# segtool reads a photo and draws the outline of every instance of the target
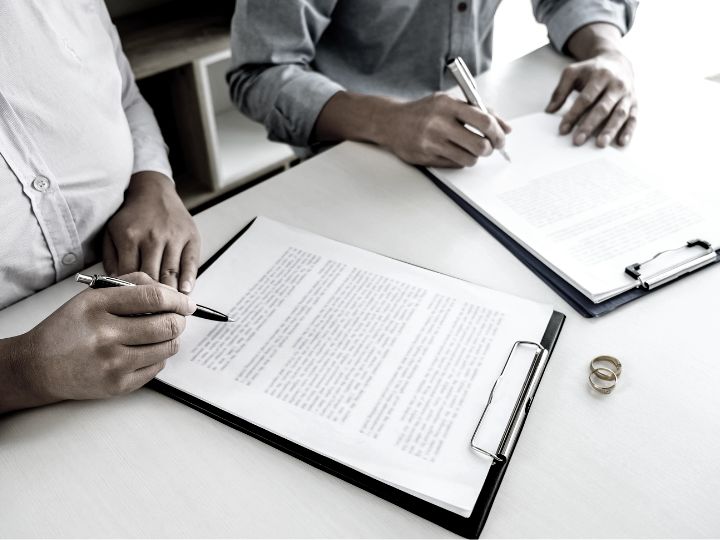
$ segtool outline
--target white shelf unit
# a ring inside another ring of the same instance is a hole
[[[230,99],[225,75],[230,65],[231,50],[225,50],[193,61],[193,73],[200,109],[200,116],[208,159],[211,190],[220,192],[247,183],[276,169],[287,168],[297,157],[290,146],[268,140],[263,126],[251,120],[240,113]]]

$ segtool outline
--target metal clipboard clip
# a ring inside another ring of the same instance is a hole
[[[482,415],[473,433],[470,443],[472,449],[477,452],[490,457],[497,461],[506,461],[514,448],[538,387],[541,378],[549,359],[549,351],[537,343],[528,341],[517,341],[513,346],[506,360],[501,373],[495,382],[491,391]],[[489,417],[492,405],[498,401],[496,394],[502,388],[498,388],[502,381],[512,357],[517,349],[522,346],[535,348],[535,354],[529,368],[520,392],[516,400],[511,414],[496,450],[492,451],[487,447],[487,442],[479,441],[480,430],[483,425],[483,421]]]
[[[683,275],[691,272],[703,267],[716,261],[717,255],[713,247],[709,242],[698,239],[688,241],[685,245],[672,249],[663,251],[644,262],[630,265],[625,268],[625,273],[637,280],[641,288],[649,290],[669,282]],[[647,265],[652,262],[665,255],[677,252],[698,246],[703,247],[705,251],[693,257],[654,272],[646,277],[642,276],[641,270],[643,266]]]

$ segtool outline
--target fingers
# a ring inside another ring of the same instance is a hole
[[[164,284],[178,290],[178,279],[182,249],[182,246],[175,242],[170,242],[165,247],[159,273],[159,281]]]
[[[128,375],[127,386],[126,392],[131,392],[140,388],[149,382],[165,367],[166,363],[164,360],[155,364],[139,369]]]
[[[559,107],[558,101],[567,99],[567,95],[574,89],[579,89],[580,93],[571,107],[561,120],[560,133],[564,135],[570,133],[574,127],[573,142],[576,146],[582,145],[597,132],[596,146],[604,147],[610,144],[613,140],[629,142],[634,128],[635,120],[631,122],[627,134],[624,127],[631,117],[636,118],[631,112],[634,102],[633,79],[632,68],[626,58],[620,54],[601,54],[594,58],[568,67],[563,74],[561,81],[548,106],[548,111],[552,112]]]
[[[597,100],[580,122],[573,136],[573,142],[577,145],[582,145],[603,124],[608,120],[624,96],[624,91],[611,84]]]
[[[141,270],[155,280],[187,294],[193,289],[198,269],[200,243],[197,234],[191,235],[189,241],[184,234],[161,242],[153,239],[152,235],[140,245]]]
[[[629,117],[622,129],[620,131],[617,137],[617,141],[620,146],[627,146],[630,142],[632,138],[637,122],[637,105],[633,105],[630,110]]]
[[[478,108],[443,94],[434,94],[420,100],[399,105],[387,138],[384,143],[399,157],[409,163],[427,166],[454,167],[465,167],[474,165],[478,157],[489,155],[496,148],[503,148],[505,144],[505,134],[510,131],[510,125],[491,114],[484,113]],[[186,290],[183,286],[184,277],[181,277],[180,290]],[[197,263],[191,269],[196,272]],[[183,258],[189,252],[186,248]],[[405,129],[395,129],[398,125]]]
[[[117,274],[127,274],[138,271],[140,267],[140,256],[138,244],[130,239],[125,237],[124,237],[113,240],[117,251]]]
[[[499,149],[505,147],[505,132],[495,117],[484,113],[477,108],[461,102],[457,102],[455,113],[457,119],[460,123],[469,125],[481,132],[490,142],[493,148]]]
[[[167,359],[179,352],[179,339],[173,339],[161,343],[137,346],[121,346],[113,357],[102,362],[104,366],[106,395],[119,395],[131,392],[139,388],[148,382],[154,377],[165,367]]]
[[[130,372],[162,362],[178,353],[180,344],[178,339],[174,339],[165,342],[154,344],[126,347],[126,356],[127,362],[125,366]]]
[[[477,157],[482,156],[487,156],[491,154],[493,150],[493,146],[488,139],[469,130],[458,122],[454,122],[449,125],[446,131],[447,141],[469,153],[472,160],[471,165],[475,163]]]
[[[103,263],[106,273],[111,276],[116,276],[118,271],[118,259],[117,252],[110,235],[108,231],[106,231],[103,238]]]
[[[144,273],[139,271],[117,276],[121,279],[128,281],[137,285],[150,285],[155,283],[151,277]]]
[[[597,146],[603,148],[609,145],[615,139],[630,116],[630,110],[632,105],[630,96],[624,96],[618,101],[609,118],[596,139]]]
[[[428,160],[426,166],[434,167],[451,168],[459,168],[460,166],[454,162],[446,158],[441,157],[437,156]]]
[[[439,147],[438,157],[440,157],[448,160],[453,164],[452,167],[472,167],[477,161],[477,157],[463,148],[449,141],[448,141]]]
[[[559,82],[552,94],[550,101],[546,108],[546,112],[553,113],[559,110],[563,105],[571,93],[580,83],[580,78],[582,71],[573,66],[569,66],[563,71]]]
[[[463,125],[463,120],[458,118],[456,122],[451,122],[444,131],[447,139],[438,145],[435,158],[433,162],[436,166],[457,167],[471,167],[477,162],[477,158],[483,156],[489,156],[496,148],[489,137],[483,136],[480,128],[475,128],[481,135]],[[480,113],[483,118],[484,129],[494,137],[500,149],[504,144],[504,139],[505,127],[509,130],[509,126],[503,122],[504,126],[494,117]],[[478,117],[471,118],[479,125]],[[438,160],[442,160],[446,164],[440,165]]]
[[[161,343],[178,338],[186,328],[186,318],[176,313],[165,313],[133,317],[116,317],[112,323],[112,331],[116,334],[118,343],[129,346],[136,346]]]
[[[499,116],[496,113],[493,109],[488,109],[489,113],[493,116],[500,126],[501,128],[504,132],[506,134],[510,133],[512,130],[511,126],[504,120]]]
[[[135,287],[123,287],[103,289],[107,312],[116,315],[123,316],[154,313],[175,313],[186,316],[192,314],[196,310],[196,305],[189,297],[163,285],[139,285]]]
[[[152,380],[166,365],[166,358],[152,364],[143,366],[137,369],[127,372],[117,373],[112,376],[114,381],[111,385],[112,390],[109,395],[123,395],[134,391],[140,388]]]
[[[200,242],[198,238],[194,237],[184,247],[180,261],[180,267],[179,290],[188,295],[194,287],[195,281],[197,275],[198,269],[200,250]]]
[[[148,275],[156,281],[159,281],[160,267],[164,251],[166,247],[164,242],[157,241],[151,233],[140,245],[140,259],[141,263],[140,270]]]
[[[583,115],[593,106],[605,89],[605,86],[596,81],[591,81],[582,91],[578,96],[569,111],[562,118],[560,126],[560,133],[564,135],[569,133]],[[576,139],[574,144],[583,144]]]
[[[512,132],[512,128],[511,127],[508,123],[498,116],[494,115],[495,118],[506,135]]]

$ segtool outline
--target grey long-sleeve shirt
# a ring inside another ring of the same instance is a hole
[[[461,55],[475,75],[491,66],[493,19],[499,0],[238,0],[232,24],[232,66],[227,76],[233,101],[243,113],[265,125],[270,139],[300,146],[309,146],[316,119],[325,103],[337,92],[344,89],[361,93],[415,99],[450,87],[455,83],[444,68],[448,59]],[[614,24],[624,33],[631,27],[637,5],[637,0],[531,0],[536,18],[547,26],[551,44],[560,51],[574,31],[590,23],[603,22]]]

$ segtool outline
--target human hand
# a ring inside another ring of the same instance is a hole
[[[573,144],[581,146],[597,132],[596,145],[603,148],[615,140],[619,146],[626,146],[631,140],[637,121],[637,99],[634,87],[634,76],[630,61],[618,51],[602,53],[589,59],[571,64],[565,69],[545,111],[552,113],[560,109],[574,89],[580,92],[568,112],[561,118],[560,133],[564,135],[574,130]]]
[[[381,134],[378,138],[380,143],[406,162],[417,165],[447,167],[468,167],[474,165],[479,157],[490,155],[494,149],[502,149],[505,144],[505,135],[511,131],[510,126],[498,117],[481,112],[478,108],[441,93],[437,93],[416,101],[404,103],[394,102],[388,105],[387,113],[382,116]],[[472,126],[486,137],[480,136],[464,126]]]
[[[126,193],[123,205],[107,224],[104,241],[103,260],[106,271],[112,275],[124,274],[140,270],[155,280],[177,289],[186,294],[192,291],[197,273],[200,247],[200,237],[194,222],[175,191],[173,183],[161,173],[144,171],[133,175]]]
[[[185,317],[195,311],[196,305],[190,298],[169,287],[158,284],[143,273],[135,273],[122,278],[140,284],[135,287],[118,287],[84,291],[74,297],[29,332],[14,339],[15,355],[22,357],[15,364],[23,375],[24,383],[17,386],[27,388],[27,395],[14,408],[44,404],[69,399],[93,399],[128,393],[146,384],[165,366],[166,359],[177,353],[179,345],[178,338],[185,328]]]

